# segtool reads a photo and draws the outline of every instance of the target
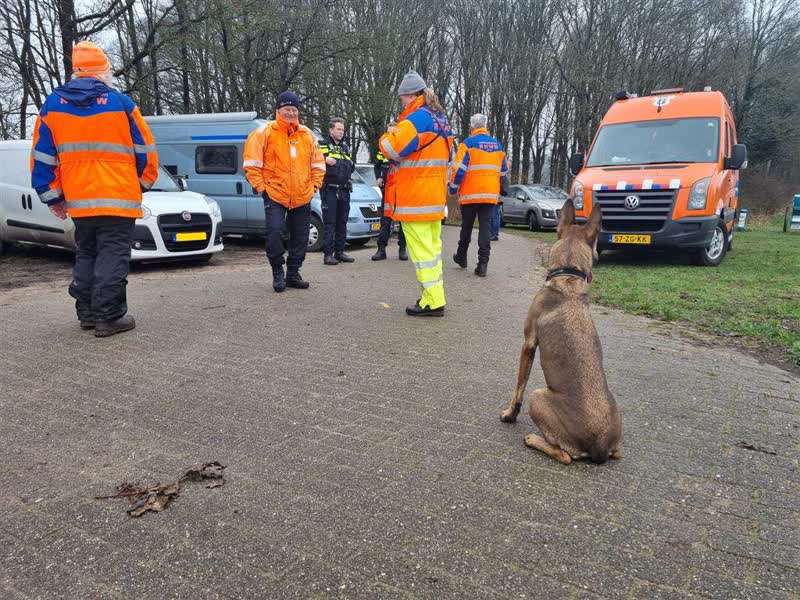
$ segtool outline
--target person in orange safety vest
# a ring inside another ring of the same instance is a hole
[[[381,137],[379,144],[380,151],[392,162],[385,191],[385,200],[393,209],[393,218],[401,223],[405,234],[408,252],[414,264],[422,295],[414,306],[406,307],[406,314],[413,316],[444,316],[445,299],[441,255],[441,229],[447,193],[447,173],[453,150],[453,135],[438,99],[419,74],[411,70],[404,77],[398,88],[398,94],[404,109],[397,120],[397,124]]]
[[[482,114],[475,114],[470,118],[471,133],[459,147],[455,160],[452,166],[449,194],[457,195],[462,214],[460,237],[457,251],[453,256],[453,260],[463,268],[467,268],[467,252],[471,239],[474,222],[477,216],[479,222],[478,251],[478,262],[474,273],[481,277],[486,277],[491,245],[491,221],[495,207],[499,200],[501,185],[501,177],[507,176],[508,170],[505,152],[501,144],[491,136],[486,128],[488,118]]]
[[[304,261],[308,243],[311,213],[310,204],[313,194],[321,188],[326,171],[326,164],[316,138],[311,130],[299,123],[299,97],[292,92],[286,91],[277,96],[276,119],[265,123],[248,135],[244,150],[244,169],[248,181],[263,197],[266,221],[266,253],[273,272],[273,290],[283,292],[287,287],[307,289],[310,284],[301,277],[299,271]],[[288,249],[287,273],[282,266]]]
[[[92,42],[80,41],[72,49],[73,79],[53,91],[44,102],[35,124],[31,157],[32,185],[41,199],[60,220],[73,219],[76,249],[73,277],[68,293],[76,300],[76,311],[82,329],[93,329],[96,337],[105,337],[135,328],[135,320],[127,311],[126,289],[134,221],[143,216],[142,193],[152,186],[158,175],[158,159],[154,139],[138,108],[131,99],[111,87],[111,66],[104,52]]]

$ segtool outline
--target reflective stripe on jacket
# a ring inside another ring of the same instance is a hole
[[[448,191],[453,195],[458,194],[458,204],[490,203],[495,204],[499,201],[501,183],[500,178],[506,175],[508,171],[505,152],[499,142],[491,136],[485,128],[476,128],[464,141],[459,147],[451,171],[451,178]]]
[[[398,123],[382,136],[379,144],[381,152],[393,162],[389,175],[393,183],[384,192],[393,209],[393,219],[400,221],[433,221],[443,219],[447,189],[447,171],[452,152],[452,133],[444,115],[435,115],[425,104],[422,95],[411,103],[398,118]]]
[[[246,176],[251,185],[260,193],[266,192],[271,199],[291,209],[309,203],[315,191],[321,187],[326,170],[325,162],[314,134],[304,125],[286,123],[279,115],[275,121],[268,121],[252,132],[247,138],[244,149],[244,167]]]
[[[154,139],[138,108],[127,96],[112,90],[101,81],[88,77],[80,77],[58,88],[45,100],[35,124],[31,160],[32,187],[36,189],[41,201],[49,205],[65,200],[68,215],[73,218],[104,216],[139,218],[143,215],[141,205],[142,191],[150,188],[158,176],[158,159]]]

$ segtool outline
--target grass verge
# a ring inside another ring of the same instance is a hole
[[[591,298],[596,303],[663,320],[686,322],[704,331],[730,338],[738,338],[745,346],[800,370],[800,234],[782,233],[782,216],[748,224],[748,230],[735,233],[733,248],[717,268],[691,267],[685,254],[606,252],[594,269],[594,282],[591,287]],[[555,232],[530,232],[522,228],[508,226],[502,232],[529,237],[552,243],[555,239]]]

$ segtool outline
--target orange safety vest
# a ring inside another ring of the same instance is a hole
[[[394,163],[390,169],[391,184],[385,187],[386,202],[391,205],[393,218],[398,221],[434,221],[443,219],[447,192],[447,172],[452,150],[452,133],[445,117],[434,113],[425,104],[421,95],[413,101],[397,119],[398,123],[382,136],[379,145],[381,152]]]
[[[499,201],[500,187],[500,178],[508,173],[505,151],[497,140],[491,137],[485,128],[476,128],[464,141],[459,147],[452,169],[449,190],[452,195],[458,194],[458,202],[462,205],[466,204],[485,203],[495,204]]]
[[[31,159],[32,184],[43,203],[50,205],[65,201],[68,215],[72,218],[107,216],[142,218],[142,191],[150,188],[158,177],[158,157],[153,137],[139,110],[130,98],[113,90],[96,78],[82,77],[73,80],[55,90],[46,100],[36,121],[33,137]]]
[[[260,193],[266,192],[271,199],[290,209],[310,203],[314,192],[321,187],[326,170],[326,164],[314,134],[305,125],[289,124],[278,115],[276,120],[267,122],[249,134],[244,147],[243,165],[246,177],[251,185]]]

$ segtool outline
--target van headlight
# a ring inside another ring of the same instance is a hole
[[[708,192],[711,178],[709,177],[696,181],[691,189],[687,208],[690,210],[702,210],[706,208]]]
[[[142,204],[143,215],[142,219],[148,219],[152,217],[152,213],[148,206],[143,203]]]
[[[584,187],[581,182],[576,180],[573,185],[572,193],[574,209],[578,210],[582,210],[584,207]]]
[[[210,214],[215,217],[221,217],[221,210],[217,202],[211,199],[206,197],[205,199],[208,205],[209,211]]]

